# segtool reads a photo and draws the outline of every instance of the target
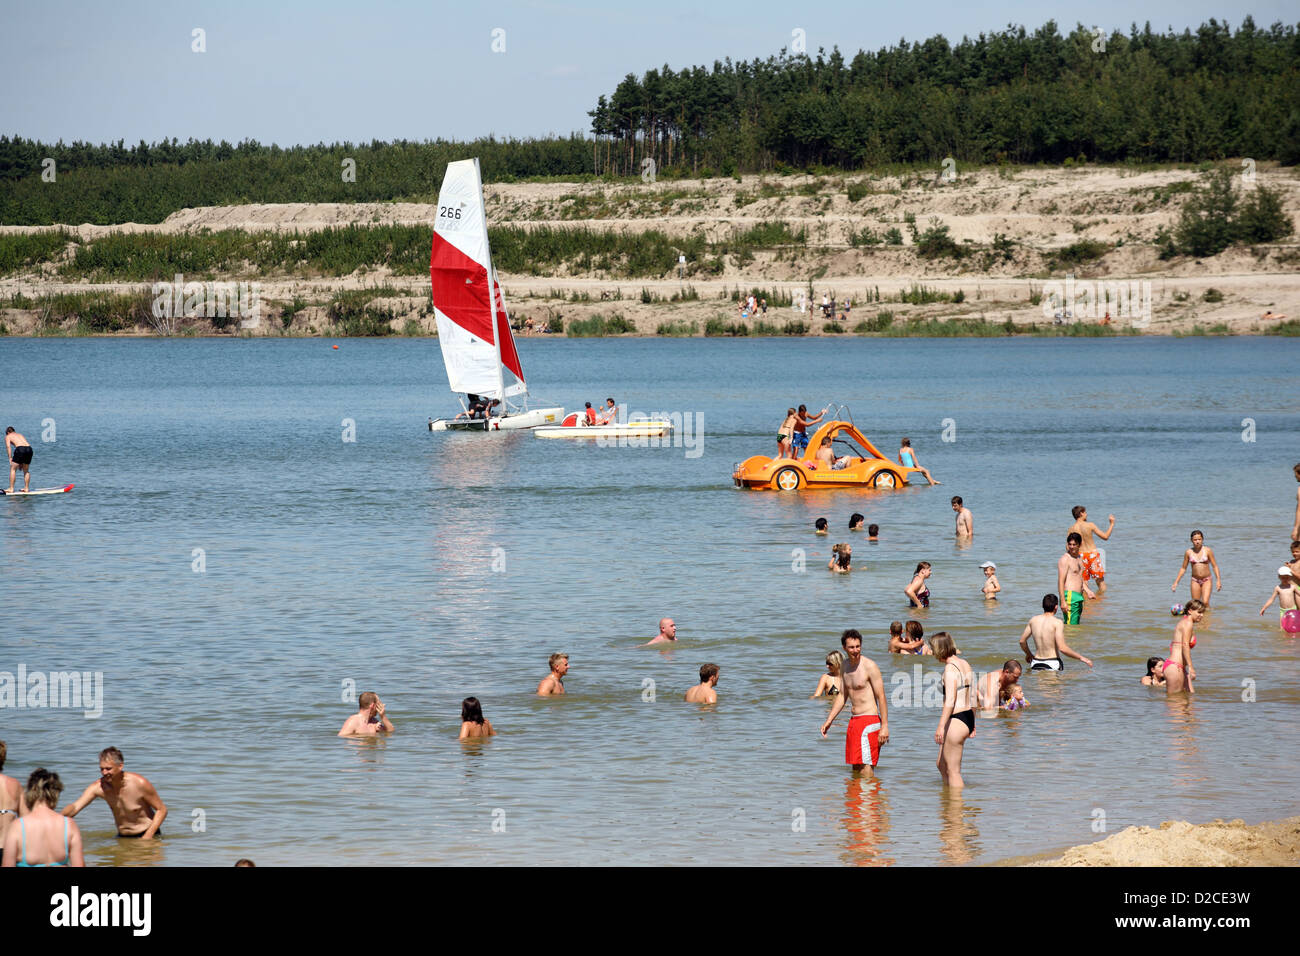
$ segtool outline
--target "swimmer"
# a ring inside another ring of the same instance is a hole
[[[1067,537],[1066,553],[1058,560],[1058,593],[1062,600],[1061,608],[1066,624],[1079,624],[1085,595],[1089,599],[1097,597],[1084,582],[1084,565],[1079,553],[1083,538],[1076,532],[1070,532]]]
[[[1296,586],[1292,577],[1292,571],[1290,567],[1285,565],[1278,568],[1279,583],[1274,588],[1268,600],[1259,612],[1262,616],[1276,599],[1279,604],[1279,627],[1281,630],[1281,619],[1288,611],[1295,610],[1300,606],[1300,590]]]
[[[358,712],[347,719],[336,736],[371,736],[381,732],[393,732],[394,726],[386,714],[385,704],[372,692],[364,692],[358,699]]]
[[[1010,686],[1007,690],[1001,706],[1010,711],[1020,710],[1029,707],[1028,701],[1025,699],[1021,685],[1017,683]]]
[[[1061,655],[1079,660],[1092,668],[1092,661],[1072,649],[1065,643],[1063,622],[1056,617],[1058,599],[1055,594],[1047,594],[1042,599],[1043,613],[1031,617],[1020,637],[1020,645],[1031,670],[1062,670]],[[1030,650],[1028,642],[1032,638],[1035,644],[1034,651]]]
[[[0,867],[42,867],[63,866],[84,867],[82,839],[79,827],[66,816],[58,814],[54,808],[64,786],[58,775],[39,767],[29,776],[23,797],[24,804],[30,808],[6,833],[0,858]]]
[[[1291,559],[1288,564],[1294,582],[1300,586],[1300,540],[1292,540],[1290,547]]]
[[[963,505],[963,499],[959,496],[952,496],[951,501],[952,510],[957,513],[955,534],[957,538],[973,538],[973,513]]]
[[[88,786],[76,802],[64,808],[63,816],[72,818],[97,798],[102,798],[108,805],[114,817],[118,836],[148,840],[157,836],[168,811],[155,788],[146,778],[138,774],[124,772],[124,755],[115,747],[108,747],[99,754],[100,779]]]
[[[496,735],[496,732],[489,721],[483,716],[481,704],[476,697],[468,697],[462,702],[461,727],[459,733],[459,739],[478,738]]]
[[[827,672],[821,676],[816,690],[811,699],[819,698],[824,695],[834,697],[842,692],[842,680],[840,673],[844,657],[840,651],[831,651],[826,657],[825,661],[827,668]]]
[[[1170,645],[1170,656],[1165,660],[1162,673],[1165,679],[1167,692],[1174,693],[1185,691],[1190,694],[1195,693],[1192,686],[1197,674],[1190,660],[1190,652],[1196,642],[1194,627],[1204,617],[1205,605],[1197,599],[1192,599],[1185,606],[1175,632],[1174,638]]]
[[[1083,564],[1083,581],[1095,578],[1098,583],[1098,594],[1105,591],[1105,570],[1102,564],[1100,553],[1095,546],[1093,534],[1107,541],[1114,528],[1115,518],[1113,514],[1109,516],[1109,527],[1104,533],[1098,526],[1087,520],[1087,509],[1083,506],[1075,506],[1072,510],[1072,516],[1076,519],[1067,532],[1080,534],[1081,540],[1080,557]]]
[[[909,439],[905,436],[901,441],[901,446],[898,455],[898,462],[905,467],[919,470],[931,485],[937,485],[942,483],[933,478],[927,469],[919,465]]]
[[[846,663],[841,669],[842,693],[837,695],[829,715],[819,730],[823,739],[846,703],[851,704],[851,714],[846,737],[845,762],[851,766],[855,775],[865,771],[868,777],[872,777],[879,758],[880,748],[889,741],[887,700],[879,667],[871,660],[861,655],[862,637],[856,629],[847,629],[842,634],[841,643],[846,655]]]
[[[1146,675],[1141,678],[1141,683],[1146,686],[1164,686],[1166,682],[1164,675],[1165,659],[1158,657],[1152,657],[1147,660],[1146,668],[1147,667]]]
[[[927,582],[932,572],[931,563],[923,561],[918,563],[912,579],[904,592],[913,608],[929,607],[930,593]]]
[[[878,540],[879,530],[879,526],[873,523],[868,526],[868,542],[874,542]]]
[[[996,569],[996,565],[992,562],[985,562],[979,566],[984,571],[985,581],[980,591],[987,600],[995,600],[997,595],[1001,590],[1000,585],[995,575]]]
[[[657,635],[641,646],[648,646],[676,641],[676,626],[673,619],[665,617],[659,621],[659,631]]]
[[[851,531],[862,531],[865,519],[861,513],[854,513],[850,516],[848,528]]]
[[[837,573],[843,574],[851,572],[851,546],[845,542],[833,546],[831,559],[828,565],[828,570]]]
[[[684,696],[685,701],[693,703],[713,704],[717,702],[717,694],[715,688],[718,681],[719,669],[718,665],[710,663],[704,663],[699,670],[700,683],[687,691]]]
[[[556,653],[551,655],[548,661],[550,670],[547,676],[540,681],[536,691],[537,695],[542,696],[563,695],[565,691],[563,679],[569,668],[568,655],[564,653]]]
[[[1192,573],[1190,581],[1191,597],[1200,600],[1208,606],[1211,592],[1211,568],[1217,585],[1215,590],[1221,590],[1221,575],[1212,549],[1204,546],[1204,536],[1201,530],[1192,530],[1190,537],[1192,547],[1185,550],[1181,567],[1171,587],[1171,591],[1175,591],[1190,563]]]
[[[819,517],[815,522],[815,533],[818,535],[828,535],[828,520],[824,517]]]

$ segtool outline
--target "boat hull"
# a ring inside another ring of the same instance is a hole
[[[524,430],[555,423],[563,419],[564,411],[563,407],[554,407],[532,410],[507,416],[488,419],[445,419],[431,420],[428,425],[429,431],[451,431],[486,432]]]

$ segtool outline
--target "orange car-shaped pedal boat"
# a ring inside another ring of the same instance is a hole
[[[858,487],[893,489],[909,483],[912,473],[920,474],[920,469],[903,466],[886,458],[850,421],[833,420],[820,425],[798,458],[774,458],[761,455],[753,456],[735,465],[732,477],[737,487],[793,491],[805,488]],[[829,437],[832,462],[818,456],[818,451]]]

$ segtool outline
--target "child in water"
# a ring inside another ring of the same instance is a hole
[[[1028,702],[1024,697],[1022,685],[1018,683],[1010,686],[1003,691],[1003,699],[1002,703],[1005,709],[1013,711],[1023,709],[1029,706]]]
[[[905,594],[909,598],[910,606],[916,608],[923,607],[928,608],[929,604],[930,592],[927,585],[927,580],[931,574],[931,563],[923,561],[918,563],[913,578],[905,590]]]
[[[844,655],[838,651],[832,651],[826,657],[827,673],[822,675],[812,699],[818,698],[824,695],[834,697],[842,692],[842,678],[840,670]]]
[[[1283,565],[1277,569],[1279,583],[1273,590],[1268,600],[1259,613],[1263,615],[1276,599],[1279,604],[1279,626],[1281,629],[1281,619],[1288,611],[1295,610],[1300,606],[1300,591],[1293,582],[1291,566]]]
[[[819,535],[828,535],[828,522],[825,517],[821,517],[815,520],[815,533]]]
[[[1142,684],[1146,686],[1163,686],[1165,683],[1164,672],[1164,659],[1160,657],[1152,657],[1147,659],[1147,674],[1141,678]]]
[[[878,540],[879,530],[879,526],[873,523],[868,526],[868,539],[870,542],[874,542]]]
[[[832,557],[828,565],[828,570],[842,574],[851,572],[851,546],[846,543],[834,544],[832,551]]]
[[[995,600],[997,595],[1001,590],[1000,585],[995,575],[996,569],[996,565],[992,562],[986,562],[980,565],[984,572],[985,578],[985,582],[981,590],[984,597],[989,600]]]

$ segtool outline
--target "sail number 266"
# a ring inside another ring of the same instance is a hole
[[[448,206],[440,206],[438,217],[453,220],[462,220],[462,209]]]

